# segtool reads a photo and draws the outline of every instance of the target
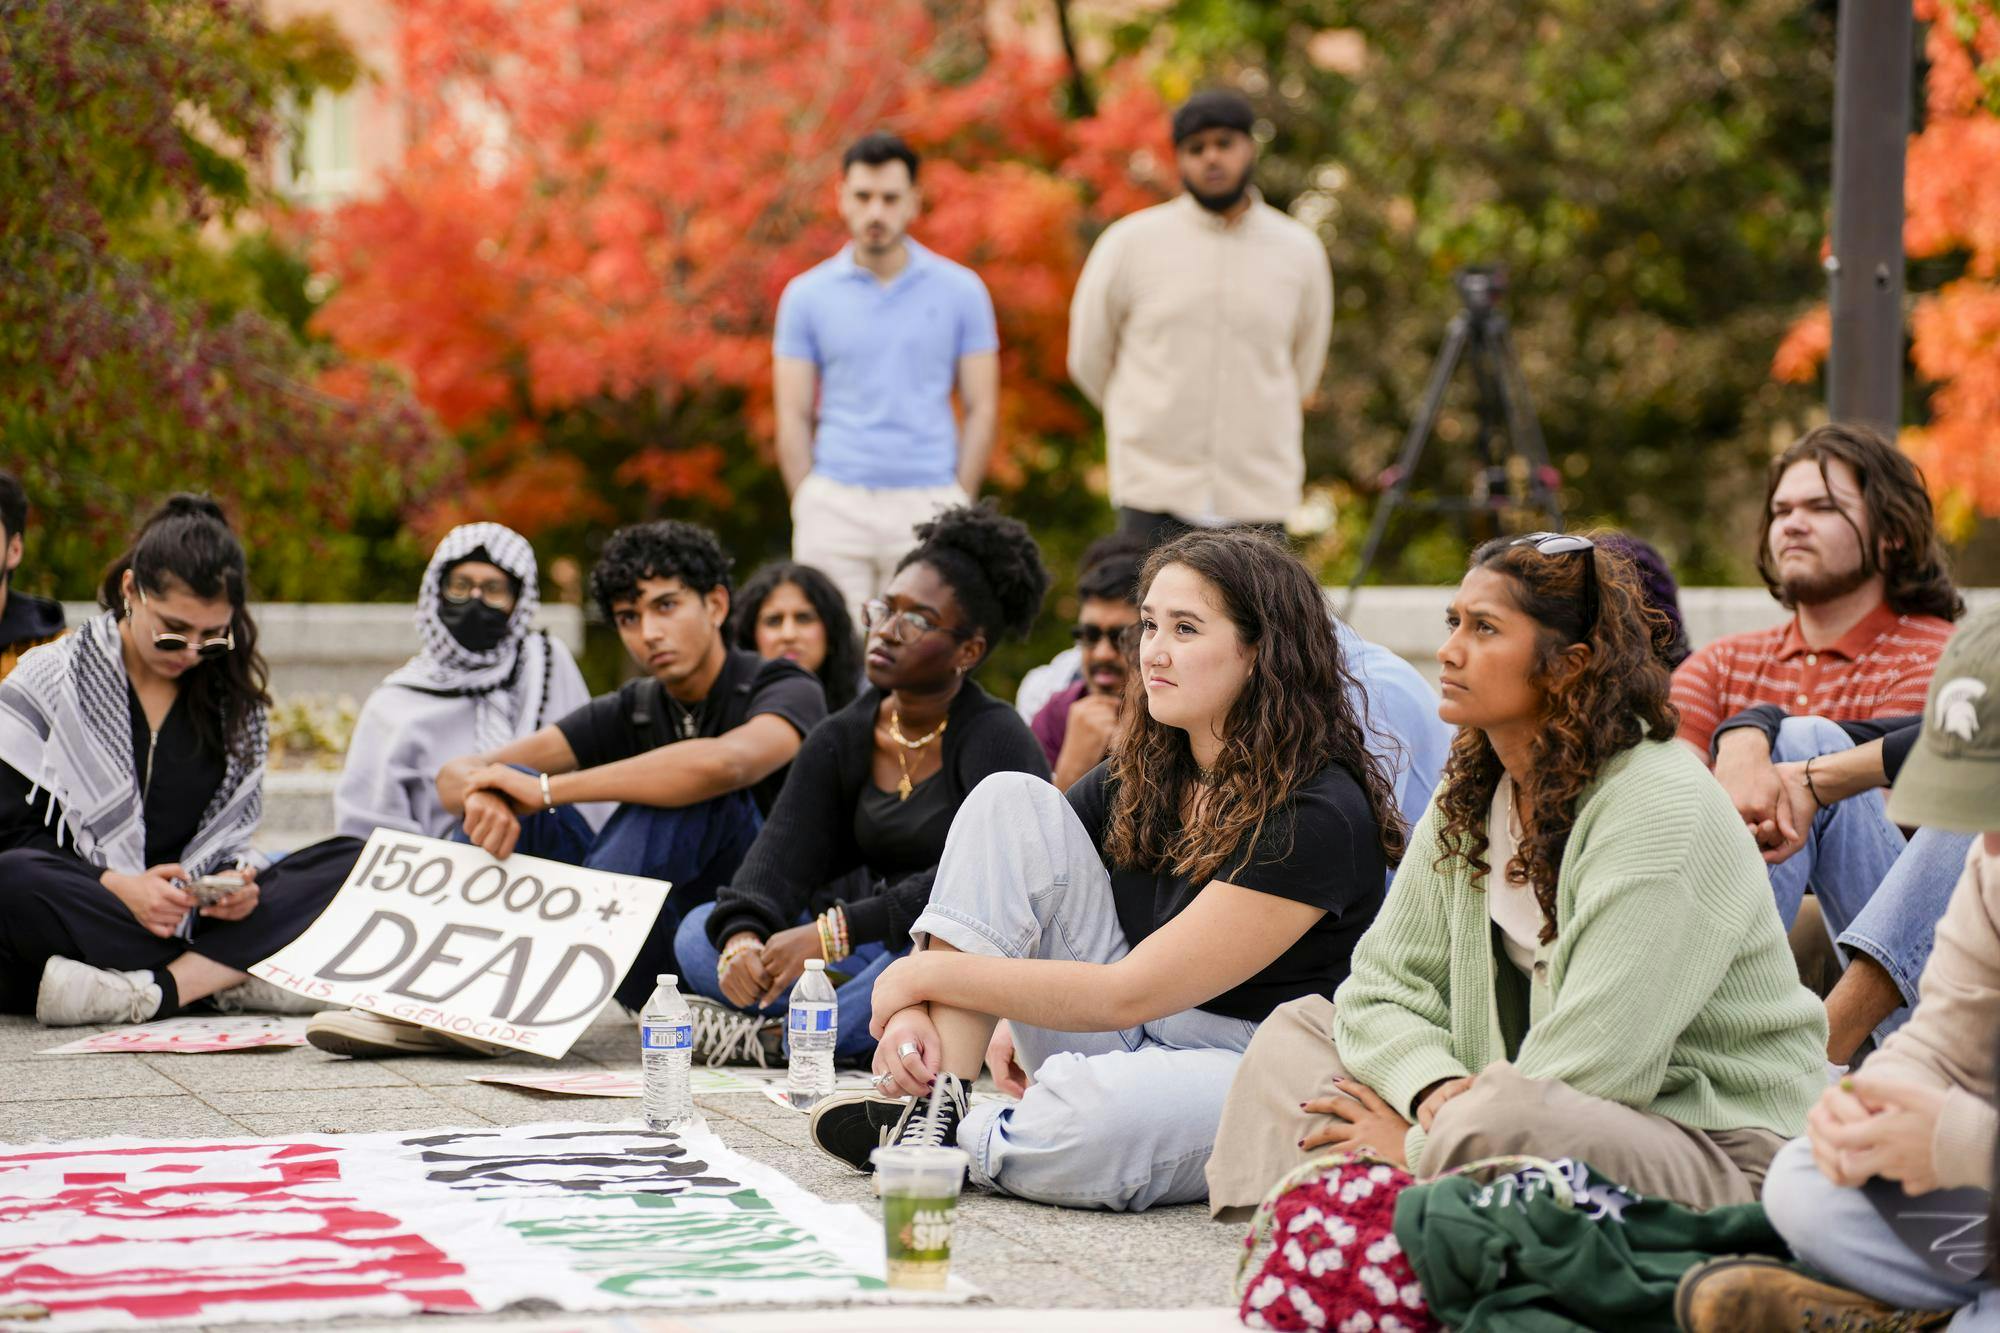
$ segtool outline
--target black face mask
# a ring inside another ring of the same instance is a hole
[[[449,633],[470,652],[483,653],[490,651],[505,640],[512,612],[497,609],[476,598],[469,598],[463,602],[456,603],[446,599],[440,599],[438,618]]]

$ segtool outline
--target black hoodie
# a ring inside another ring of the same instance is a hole
[[[66,627],[62,605],[56,600],[27,594],[9,589],[4,612],[0,612],[0,677],[4,677],[20,654],[29,648],[58,637]]]

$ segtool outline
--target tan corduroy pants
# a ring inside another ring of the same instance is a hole
[[[1422,1179],[1483,1158],[1510,1155],[1576,1158],[1632,1190],[1699,1208],[1756,1200],[1765,1171],[1784,1138],[1763,1129],[1701,1131],[1618,1103],[1582,1094],[1557,1081],[1526,1078],[1505,1061],[1481,1070],[1471,1089],[1446,1104],[1434,1123],[1415,1173]],[[1332,1044],[1333,1003],[1315,995],[1282,1006],[1261,1024],[1238,1068],[1222,1114],[1207,1174],[1211,1212],[1218,1217],[1256,1206],[1281,1178],[1304,1161],[1334,1149],[1301,1150],[1297,1141],[1333,1122],[1330,1116],[1306,1113],[1299,1104],[1335,1094],[1335,1080],[1348,1077]]]

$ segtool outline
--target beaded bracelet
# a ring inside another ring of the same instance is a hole
[[[851,953],[844,911],[837,906],[824,913],[816,920],[824,959],[830,963],[842,960]]]
[[[736,960],[751,950],[760,946],[754,943],[736,943],[724,949],[718,959],[717,968],[717,977],[718,983],[728,973]]]

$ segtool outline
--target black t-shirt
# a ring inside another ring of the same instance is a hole
[[[1383,902],[1386,870],[1377,824],[1360,782],[1346,769],[1333,763],[1304,785],[1289,804],[1269,815],[1256,846],[1242,846],[1226,860],[1215,880],[1324,908],[1326,913],[1285,953],[1248,980],[1196,1007],[1223,1016],[1261,1022],[1278,1005],[1313,993],[1329,997],[1348,974],[1352,950]],[[1204,887],[1165,870],[1157,872],[1113,865],[1106,859],[1118,918],[1129,944],[1135,946],[1186,908]],[[1108,764],[1101,764],[1068,790],[1068,799],[1096,846],[1103,849],[1115,784],[1108,779]]]
[[[673,698],[655,677],[647,676],[626,683],[615,692],[595,698],[556,722],[582,768],[595,768],[686,739],[717,737],[762,714],[781,716],[803,736],[827,716],[824,695],[817,677],[787,659],[765,660],[749,650],[729,649],[722,669],[705,699],[690,707]],[[760,810],[768,814],[788,770],[788,766],[778,769],[752,789]]]
[[[916,784],[907,800],[902,799],[898,790],[883,791],[869,782],[864,784],[857,801],[852,834],[868,869],[879,879],[896,880],[938,864],[958,805],[942,772]]]

